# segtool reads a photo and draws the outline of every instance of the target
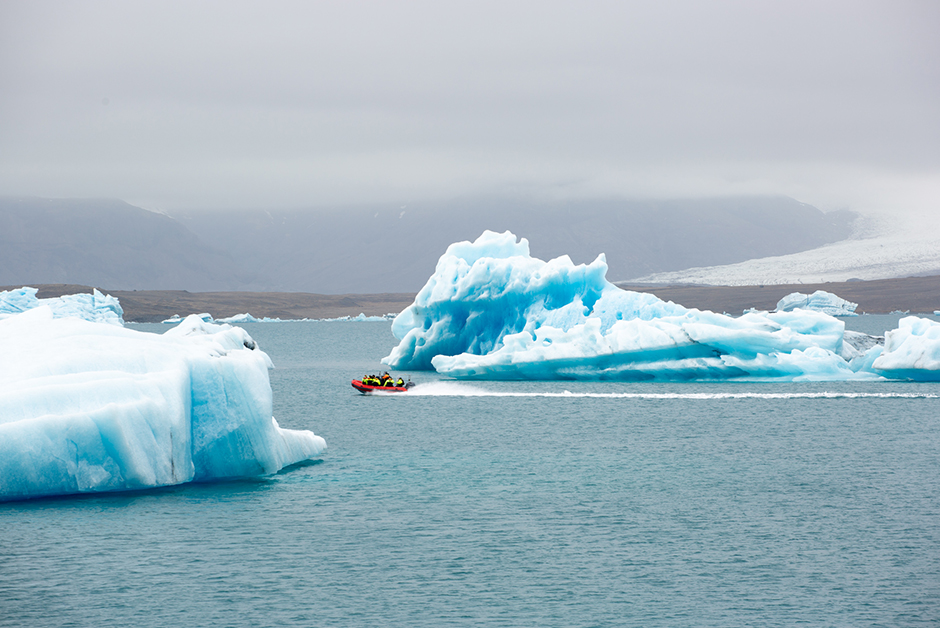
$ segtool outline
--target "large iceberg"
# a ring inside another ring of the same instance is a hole
[[[474,242],[453,243],[439,260],[435,272],[410,306],[393,321],[392,332],[401,341],[382,362],[396,369],[434,369],[450,377],[470,379],[583,379],[662,380],[753,378],[817,381],[871,378],[903,371],[886,368],[876,371],[871,366],[883,350],[876,339],[859,333],[846,336],[843,322],[824,313],[809,310],[749,312],[738,318],[664,302],[652,295],[621,290],[606,280],[606,262],[603,254],[588,265],[575,265],[566,255],[547,262],[530,257],[527,241],[507,232],[500,234],[487,231]]]
[[[311,432],[281,429],[272,416],[272,393],[268,377],[269,359],[242,328],[207,324],[194,315],[161,336],[72,317],[58,319],[50,306],[40,306],[0,321],[0,343],[4,353],[0,365],[0,501],[48,495],[135,489],[272,473],[288,465],[315,457],[326,449],[325,441]]]
[[[123,310],[117,298],[103,294],[96,289],[90,294],[75,294],[46,299],[37,298],[37,288],[24,287],[18,289],[0,292],[0,320],[42,306],[48,306],[56,318],[69,317],[76,317],[91,321],[102,322],[117,325],[123,325]]]
[[[856,316],[855,311],[859,304],[843,299],[834,294],[822,290],[818,290],[809,295],[798,292],[791,293],[780,299],[776,307],[776,311],[792,311],[796,309],[804,309],[816,311],[835,316]]]

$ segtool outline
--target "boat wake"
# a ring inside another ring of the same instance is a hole
[[[678,399],[702,400],[739,399],[854,399],[887,398],[910,399],[940,399],[940,394],[924,393],[887,393],[836,391],[767,393],[761,392],[724,392],[706,393],[698,392],[682,393],[666,392],[662,393],[644,392],[573,392],[566,390],[559,392],[534,392],[494,391],[468,385],[451,382],[434,382],[415,386],[407,395],[398,395],[398,397],[430,396],[449,397],[503,397],[562,398],[639,399],[657,400]]]

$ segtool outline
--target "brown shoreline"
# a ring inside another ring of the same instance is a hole
[[[306,293],[268,292],[206,292],[196,293],[169,290],[127,291],[98,289],[119,299],[128,322],[159,322],[173,316],[207,312],[218,319],[248,312],[254,316],[287,319],[315,319],[357,315],[378,316],[401,311],[413,302],[416,293],[356,294],[330,295]],[[621,288],[654,294],[658,297],[692,308],[738,314],[749,308],[772,311],[781,297],[794,292],[810,293],[822,289],[859,304],[857,312],[875,314],[903,311],[928,314],[940,309],[940,275],[887,280],[756,286],[639,285],[622,282],[616,284]],[[92,292],[92,287],[68,284],[36,284],[39,298],[49,298],[69,294]],[[7,286],[0,290],[16,289],[22,286]]]

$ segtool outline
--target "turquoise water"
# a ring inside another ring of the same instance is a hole
[[[50,499],[0,505],[0,626],[743,626],[914,626],[940,623],[940,385],[890,382],[802,384],[651,384],[518,382],[436,383],[434,374],[413,373],[418,394],[361,397],[348,380],[379,369],[378,360],[394,345],[387,323],[287,323],[244,325],[278,365],[271,374],[276,416],[282,426],[311,429],[326,438],[330,448],[321,460],[268,478],[129,493]],[[858,317],[849,327],[879,326],[880,317]]]

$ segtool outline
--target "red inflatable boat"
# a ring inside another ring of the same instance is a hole
[[[361,380],[354,379],[351,384],[355,389],[364,394],[369,394],[373,392],[406,392],[415,385],[409,381],[403,387],[393,386],[381,386],[364,384]]]

